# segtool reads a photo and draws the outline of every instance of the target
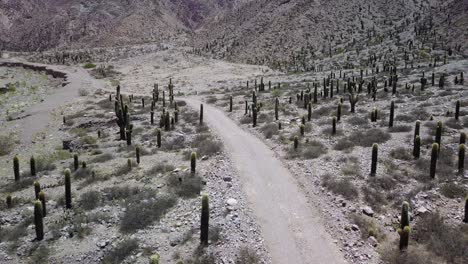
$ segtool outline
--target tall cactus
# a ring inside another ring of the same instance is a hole
[[[43,217],[43,210],[41,201],[37,200],[34,203],[34,220],[36,236],[36,240],[39,241],[43,240],[44,236],[44,232]]]
[[[466,144],[466,134],[465,132],[461,132],[460,135],[459,145],[460,144]]]
[[[8,209],[12,208],[13,204],[13,200],[11,194],[8,194],[6,197],[6,204]]]
[[[413,155],[415,159],[419,159],[420,155],[421,139],[419,135],[418,134],[414,140],[413,153]]]
[[[415,124],[414,137],[413,137],[414,139],[418,136],[420,135],[420,125],[421,123],[418,119]]]
[[[46,217],[46,200],[45,193],[42,191],[40,191],[38,196],[40,201],[41,201],[43,212],[43,217]]]
[[[137,164],[140,164],[140,148],[138,145],[135,150],[136,152],[136,158]]]
[[[403,229],[399,229],[398,232],[400,236],[400,238],[399,249],[402,251],[406,250],[408,246],[409,242],[409,236],[411,228],[409,226],[405,226]]]
[[[201,221],[200,230],[200,240],[202,245],[208,245],[209,231],[209,198],[207,194],[203,194],[202,197]]]
[[[78,170],[79,166],[79,161],[78,154],[74,154],[73,158],[74,160],[74,169],[75,171]]]
[[[439,152],[441,147],[441,143],[442,133],[443,125],[441,121],[438,121],[436,131],[435,141],[438,145],[439,149]]]
[[[196,152],[192,152],[190,157],[191,165],[191,173],[195,173],[196,171],[196,164],[197,156]]]
[[[307,106],[308,115],[307,120],[310,121],[311,121],[312,113],[311,103],[308,103]]]
[[[161,130],[159,129],[157,129],[157,147],[160,148],[161,148]]]
[[[337,115],[336,120],[338,123],[341,119],[342,104],[340,103],[338,103],[337,110]]]
[[[464,168],[465,150],[465,146],[464,144],[460,144],[459,146],[458,159],[458,173],[462,175],[464,174]]]
[[[304,136],[305,132],[305,128],[304,124],[301,124],[300,127],[300,135],[303,136]]]
[[[35,199],[38,200],[39,198],[39,194],[41,191],[41,187],[39,182],[37,181],[36,181],[33,183],[34,187],[35,195]]]
[[[405,201],[402,205],[402,210],[401,214],[400,227],[402,230],[405,226],[409,226],[410,224],[409,207],[409,203]]]
[[[279,120],[279,100],[277,97],[275,100],[275,120]]]
[[[253,127],[256,127],[257,125],[257,110],[258,110],[255,104],[252,104],[252,114],[253,118],[252,119],[253,123]]]
[[[355,88],[348,87],[349,93],[349,95],[348,96],[351,108],[350,112],[353,113],[355,113],[355,107],[358,101],[359,101],[359,97],[356,92],[355,89]]]
[[[72,204],[71,187],[71,173],[69,169],[65,169],[64,173],[65,177],[65,197],[66,209],[70,209],[72,208]]]
[[[374,143],[372,147],[372,156],[371,167],[371,171],[370,175],[373,176],[377,175],[376,174],[377,169],[378,151],[378,144]]]
[[[20,179],[20,172],[19,163],[19,159],[17,155],[15,155],[13,159],[13,163],[14,175],[15,180],[17,183]]]
[[[337,118],[335,117],[333,117],[332,122],[332,134],[335,135],[336,133],[336,126]]]
[[[229,98],[229,112],[232,112],[233,110],[233,98],[232,94]]]
[[[431,154],[430,171],[430,178],[433,179],[435,178],[437,163],[439,150],[439,146],[437,143],[433,143],[432,148]]]
[[[465,211],[464,218],[463,222],[466,223],[468,223],[468,195],[465,199]]]
[[[298,138],[296,135],[294,138],[294,150],[297,150],[298,148],[299,143]]]
[[[199,120],[200,125],[203,124],[203,104],[200,104],[200,107]]]
[[[30,168],[31,176],[36,176],[36,164],[34,156],[31,156],[30,161]]]
[[[390,113],[389,122],[389,126],[390,128],[393,127],[394,121],[394,101],[392,101],[391,104]]]

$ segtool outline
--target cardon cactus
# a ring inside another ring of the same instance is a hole
[[[19,160],[18,156],[15,155],[13,159],[14,175],[15,180],[17,183],[20,179],[20,175]]]
[[[30,170],[31,176],[36,176],[36,164],[34,156],[31,156],[30,161]]]
[[[36,236],[36,240],[39,241],[43,240],[44,236],[44,232],[43,217],[43,210],[41,201],[37,200],[34,203],[34,220]]]
[[[160,148],[161,148],[161,130],[159,129],[157,129],[157,147]]]
[[[336,118],[338,123],[341,119],[342,104],[340,103],[339,103],[337,109],[337,116]]]
[[[460,144],[459,146],[458,159],[458,170],[459,174],[464,174],[464,168],[465,150],[465,146],[464,144]]]
[[[78,154],[74,154],[73,158],[74,160],[74,169],[75,171],[78,170],[79,166],[79,161]]]
[[[333,117],[332,122],[332,134],[335,135],[336,133],[336,126],[337,118],[335,117]]]
[[[299,141],[297,136],[295,136],[294,139],[294,150],[297,150],[298,149]]]
[[[71,173],[69,169],[65,169],[64,173],[65,177],[65,199],[66,209],[70,209],[72,208],[72,204],[71,187]]]
[[[409,238],[410,230],[411,230],[409,226],[406,226],[402,229],[398,229],[398,234],[399,232],[400,238],[399,249],[402,251],[406,250],[408,246],[409,242]]]
[[[197,156],[196,152],[192,152],[190,157],[191,167],[191,173],[195,173],[196,171],[196,164]]]
[[[6,197],[6,202],[7,208],[12,208],[13,204],[12,198],[11,194],[8,194]]]
[[[209,199],[207,194],[203,194],[202,197],[202,206],[201,215],[200,236],[200,240],[202,245],[206,245],[208,244],[209,230]]]
[[[418,136],[420,135],[420,125],[421,123],[418,119],[415,124],[414,139]]]
[[[40,191],[39,194],[39,199],[41,202],[43,210],[43,217],[46,217],[46,200],[45,193],[42,191]]]
[[[304,136],[305,132],[305,128],[304,124],[301,124],[300,127],[300,135],[303,136]]]
[[[468,195],[465,199],[465,211],[464,218],[463,222],[466,223],[468,223]]]
[[[430,171],[430,178],[433,179],[435,178],[436,170],[437,163],[439,150],[439,146],[437,143],[433,143],[432,148],[431,154]]]
[[[277,97],[275,100],[275,120],[279,120],[279,100]]]
[[[132,168],[132,164],[133,166],[131,159],[129,159],[131,158],[127,159],[127,167],[130,171]]]
[[[401,219],[400,223],[400,227],[402,230],[405,226],[409,226],[410,224],[409,207],[409,203],[407,202],[403,202],[402,206]]]
[[[441,121],[438,121],[436,130],[435,143],[437,143],[439,148],[439,152],[441,147],[441,143],[442,133],[443,125]]]
[[[390,113],[389,122],[389,126],[390,128],[393,127],[394,121],[394,103],[392,100],[391,104]]]
[[[418,134],[414,140],[413,155],[415,159],[419,159],[420,155],[421,138],[420,137]]]
[[[36,181],[33,183],[34,187],[35,195],[35,199],[38,200],[39,198],[39,194],[41,191],[41,187],[39,182],[37,181]]]
[[[202,123],[203,125],[203,104],[200,105],[199,122],[201,126]]]
[[[136,158],[137,164],[140,164],[140,148],[138,145],[135,150],[136,152]]]
[[[232,94],[229,98],[229,112],[232,112],[233,110],[233,99]]]
[[[466,134],[465,132],[461,132],[460,137],[459,144],[466,144]]]
[[[373,176],[377,175],[376,174],[377,169],[378,151],[378,144],[374,143],[372,147],[372,156],[371,167],[371,171],[370,175]]]

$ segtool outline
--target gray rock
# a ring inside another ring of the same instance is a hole
[[[368,243],[374,247],[377,247],[378,243],[377,239],[373,236],[370,236],[368,239]]]
[[[363,213],[368,216],[372,217],[374,214],[374,212],[371,207],[367,206],[362,208],[361,208]]]

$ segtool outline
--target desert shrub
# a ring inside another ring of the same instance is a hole
[[[113,159],[114,158],[113,154],[109,153],[102,153],[104,154],[100,154],[94,157],[89,161],[92,163],[103,163]]]
[[[30,260],[31,262],[29,263],[48,263],[49,255],[50,255],[50,251],[49,247],[46,246],[48,245],[37,245],[37,247],[35,247],[33,252],[31,253]]]
[[[96,144],[97,140],[95,137],[87,135],[80,137],[80,143],[83,144],[89,145]]]
[[[468,248],[465,246],[468,245],[468,228],[464,225],[452,226],[444,222],[443,217],[438,213],[426,213],[418,220],[413,229],[412,239],[418,242],[418,243],[426,245],[428,251],[432,252],[436,255],[444,259],[449,263],[465,263],[468,256]]]
[[[192,124],[193,125],[197,125],[199,122],[199,114],[197,112],[193,111],[182,111],[182,112],[181,116],[183,120],[184,120],[188,123]]]
[[[206,100],[207,103],[209,104],[213,104],[217,102],[217,100],[216,96],[215,96],[211,95],[213,96],[208,96]]]
[[[92,190],[81,194],[80,197],[79,201],[80,207],[84,209],[85,210],[92,210],[100,205],[102,201],[102,197],[101,193],[97,191]]]
[[[388,128],[388,131],[393,133],[397,133],[408,132],[412,130],[413,128],[411,126],[407,125],[398,125]]]
[[[216,140],[213,139],[213,136],[207,133],[202,134],[196,135],[191,144],[192,148],[196,148],[197,155],[200,157],[205,156],[210,156],[217,153],[221,151],[222,147],[222,143],[220,141]]]
[[[102,264],[117,264],[122,262],[123,261],[136,250],[138,249],[139,245],[138,240],[134,239],[125,239],[105,254],[102,260]]]
[[[85,63],[87,64],[83,65],[83,68],[88,69],[92,69],[96,67],[96,64],[90,63]]]
[[[360,176],[361,174],[361,169],[357,157],[350,157],[346,158],[344,166],[341,169],[343,175],[348,176]]]
[[[115,106],[113,101],[109,101],[108,99],[103,99],[99,101],[96,104],[103,109],[113,109],[114,107]]]
[[[395,121],[401,121],[410,123],[414,123],[417,120],[422,120],[420,121],[428,120],[430,116],[430,114],[422,107],[413,108],[410,114],[404,114],[398,115],[395,117]]]
[[[450,182],[452,183],[447,183],[443,184],[440,188],[440,192],[445,196],[452,199],[457,198],[464,198],[468,193],[466,189],[461,185]]]
[[[375,143],[379,144],[383,143],[387,141],[391,138],[391,135],[387,132],[384,131],[380,129],[377,129],[373,128],[375,129],[371,129],[363,131],[356,131],[351,134],[351,135],[347,137],[348,140],[358,146],[365,147],[370,147]]]
[[[162,145],[163,149],[170,150],[179,150],[185,148],[185,137],[182,135],[176,135],[174,136],[169,138],[163,137],[163,141]]]
[[[235,264],[255,264],[260,263],[260,258],[254,250],[248,247],[244,246],[240,248],[235,261]]]
[[[267,139],[272,138],[273,135],[277,135],[279,131],[278,126],[278,124],[274,123],[270,123],[268,124],[264,124],[266,125],[262,126],[261,130],[264,135]]]
[[[431,252],[427,251],[423,246],[415,246],[411,245],[408,249],[402,252],[398,248],[397,240],[395,243],[391,243],[387,245],[381,250],[380,255],[384,263],[391,264],[438,264],[442,262],[440,259]]]
[[[341,138],[334,147],[334,150],[342,151],[345,150],[349,150],[351,149],[356,145],[347,138]]]
[[[391,157],[396,159],[408,161],[413,160],[413,158],[412,151],[403,147],[398,147],[398,148],[391,150],[390,155]]]
[[[383,211],[383,207],[387,202],[387,200],[384,194],[380,188],[375,188],[365,185],[361,187],[361,190],[364,196],[364,201],[375,210],[378,212],[382,212]]]
[[[373,236],[379,241],[383,241],[386,237],[384,231],[376,224],[375,220],[369,217],[355,213],[350,215],[351,222],[355,224],[359,227],[361,234],[361,238],[366,241],[368,237]]]
[[[158,162],[149,169],[146,174],[150,176],[158,175],[159,173],[164,174],[172,171],[176,168],[173,165],[166,162]]]
[[[78,94],[81,96],[85,96],[89,95],[89,91],[87,89],[81,88],[78,90]]]
[[[358,116],[354,115],[356,116],[352,116],[347,119],[346,118],[346,122],[350,124],[350,125],[357,126],[368,126],[369,124],[369,119],[367,118],[362,117]]]
[[[357,189],[350,179],[346,178],[337,180],[338,179],[333,178],[333,176],[329,174],[326,174],[322,176],[322,185],[335,194],[340,195],[349,200],[353,200],[359,196],[358,189]]]
[[[36,166],[36,170],[37,172],[46,171],[51,171],[55,169],[56,169],[56,165],[53,163],[60,160],[65,160],[71,158],[71,156],[70,152],[63,150],[58,150],[51,153],[40,153],[36,155],[35,154]]]
[[[104,188],[101,192],[103,196],[106,200],[112,201],[117,200],[124,200],[130,197],[131,196],[136,195],[139,191],[140,193],[140,189],[136,187],[131,187],[126,185],[124,186],[115,186]]]
[[[176,198],[170,195],[157,195],[156,191],[150,189],[146,189],[129,198],[126,202],[126,210],[124,215],[121,220],[120,226],[120,230],[125,233],[132,233],[138,230],[143,229],[150,225],[154,222],[159,220],[166,212],[176,204],[177,200]]]
[[[12,153],[10,152],[14,149],[15,143],[16,142],[14,134],[10,133],[11,134],[6,134],[0,135],[0,156],[2,156]]]
[[[327,149],[325,145],[318,141],[314,140],[312,141],[300,144],[298,150],[294,150],[294,148],[290,147],[287,154],[290,159],[298,158],[309,159],[315,159],[327,153]]]
[[[38,179],[35,177],[29,177],[31,176],[25,177],[24,176],[17,182],[13,182],[8,184],[3,187],[3,190],[7,193],[11,193],[22,190],[24,189],[32,186],[34,181]]]
[[[127,163],[125,161],[125,164],[123,164],[114,169],[111,175],[112,176],[117,177],[125,175],[131,171],[131,168],[129,168]],[[132,161],[132,167],[136,167],[138,164],[137,165],[135,161]]]
[[[33,217],[29,217],[25,218],[19,223],[15,226],[11,227],[2,227],[2,229],[0,229],[0,241],[6,241],[15,242],[19,240],[21,238],[27,235],[27,231],[29,224],[30,226],[33,222]]]
[[[73,173],[74,178],[76,179],[80,179],[89,178],[90,175],[91,177],[92,171],[90,168],[87,167],[85,168],[80,167],[78,170]]]
[[[189,173],[185,173],[181,175],[172,174],[167,176],[167,181],[166,179],[167,184],[171,190],[171,192],[176,194],[181,197],[186,198],[190,198],[195,197],[199,195],[201,190],[202,180],[199,175],[192,175]]]
[[[457,121],[453,118],[450,119],[444,123],[445,126],[453,129],[461,129],[463,128],[462,124],[458,121]]]
[[[252,117],[250,117],[247,115],[244,116],[243,115],[239,121],[241,124],[247,124],[252,123]]]
[[[322,106],[314,110],[313,110],[312,114],[312,118],[316,119],[322,117],[332,115],[330,114],[336,110],[336,107],[333,105],[328,105],[326,106]]]

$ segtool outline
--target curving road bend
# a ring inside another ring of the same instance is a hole
[[[294,178],[279,159],[275,157],[274,152],[260,140],[253,135],[245,131],[229,118],[220,109],[204,104],[204,119],[214,131],[216,131],[224,142],[227,151],[231,156],[240,176],[247,198],[262,229],[262,233],[271,256],[273,263],[284,264],[295,264],[308,263],[325,264],[346,263],[331,237],[326,231],[318,212],[308,204],[307,198],[298,186]],[[186,98],[187,103],[195,109],[199,109],[200,101],[193,98]]]

